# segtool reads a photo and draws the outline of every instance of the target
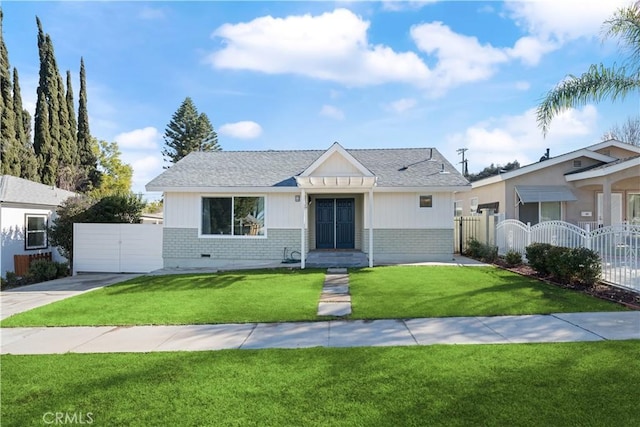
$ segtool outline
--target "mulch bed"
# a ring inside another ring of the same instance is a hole
[[[609,285],[601,282],[587,287],[579,285],[570,284],[554,281],[552,277],[542,275],[529,266],[524,264],[519,266],[509,267],[503,259],[499,259],[493,264],[499,267],[516,273],[525,276],[534,278],[556,286],[581,292],[606,300],[616,302],[634,310],[640,310],[640,292],[636,292]]]

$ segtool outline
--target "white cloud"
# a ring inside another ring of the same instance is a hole
[[[121,159],[124,163],[128,164],[133,168],[132,185],[132,191],[135,193],[146,193],[145,185],[154,178],[163,172],[163,166],[164,162],[160,150],[155,154],[150,154],[141,152],[123,151]]]
[[[616,9],[629,4],[630,0],[577,0],[571,1],[543,0],[535,1],[509,1],[505,4],[509,16],[521,27],[531,34],[542,40],[554,39],[562,43],[568,40],[577,38],[598,36],[603,22],[612,15]]]
[[[154,127],[147,127],[140,129],[136,129],[132,131],[118,134],[114,138],[121,150],[125,149],[138,150],[157,149],[162,136],[158,130]]]
[[[319,113],[320,115],[338,120],[343,120],[345,117],[344,112],[338,108],[330,105],[323,105]]]
[[[241,121],[233,123],[228,123],[223,125],[219,128],[218,133],[239,139],[251,139],[259,137],[262,133],[262,127],[257,123],[253,121]]]
[[[403,98],[392,102],[387,105],[387,109],[396,113],[400,114],[414,107],[417,103],[416,99],[410,98]]]
[[[469,127],[462,132],[448,136],[448,146],[468,148],[467,156],[469,160],[469,172],[477,172],[492,164],[504,164],[517,160],[523,165],[538,161],[547,148],[551,148],[551,155],[556,156],[593,143],[592,136],[598,116],[596,108],[592,105],[588,105],[579,110],[571,109],[561,114],[554,119],[551,130],[545,140],[537,125],[535,109],[530,109],[519,115],[506,116],[477,123]]]
[[[526,91],[530,89],[531,85],[529,82],[525,81],[519,81],[515,83],[515,88],[518,90],[522,91]]]
[[[432,4],[437,2],[440,0],[382,0],[383,10],[392,11],[417,10],[421,8],[428,4]]]
[[[413,26],[410,31],[411,36],[419,49],[438,58],[438,62],[433,71],[431,82],[431,90],[437,93],[442,92],[448,88],[466,82],[470,82],[487,79],[495,72],[495,65],[509,61],[509,55],[502,49],[496,48],[488,44],[482,45],[476,37],[462,35],[454,32],[440,21]]]
[[[307,15],[276,18],[270,16],[260,17],[246,23],[225,24],[214,31],[213,36],[222,39],[223,48],[209,55],[208,60],[215,68],[244,69],[273,74],[291,73],[353,86],[362,86],[392,82],[414,83],[426,79],[430,73],[428,68],[414,52],[396,52],[384,45],[369,45],[366,32],[371,24],[347,9],[338,9],[317,16]]]
[[[558,43],[546,40],[541,40],[537,38],[529,36],[525,36],[516,41],[512,49],[506,49],[506,51],[511,57],[519,59],[526,65],[531,66],[537,65],[544,54],[551,52],[560,47]]]

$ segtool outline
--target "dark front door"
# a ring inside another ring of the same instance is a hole
[[[334,249],[335,223],[335,199],[316,199],[316,247],[319,249]]]
[[[316,199],[316,249],[353,249],[355,240],[355,206],[354,199]]]

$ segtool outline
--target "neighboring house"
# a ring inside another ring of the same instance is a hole
[[[193,152],[147,184],[146,190],[164,192],[163,258],[165,267],[192,267],[215,266],[235,260],[282,260],[285,249],[302,253],[302,268],[309,251],[322,250],[336,251],[347,250],[362,251],[368,255],[370,265],[383,262],[451,259],[453,251],[453,223],[452,219],[454,192],[468,191],[470,184],[437,150],[428,148],[347,150],[335,142],[328,150],[216,152]]]
[[[161,212],[159,213],[142,213],[140,217],[140,223],[143,224],[162,224],[163,222],[163,213]]]
[[[456,212],[467,216],[484,208],[494,209],[506,219],[515,219],[533,224],[549,220],[561,220],[585,227],[587,224],[592,228],[604,225],[618,224],[624,221],[640,223],[640,147],[613,140],[609,140],[555,157],[545,156],[538,162],[495,176],[473,182],[471,192],[456,200]]]
[[[75,193],[13,176],[4,175],[0,177],[0,230],[1,234],[0,251],[0,276],[6,277],[6,271],[14,271],[14,255],[26,255],[52,252],[53,259],[57,261],[64,260],[57,251],[50,247],[47,238],[47,227],[51,225],[51,221],[55,214],[56,208],[65,200],[76,195]]]

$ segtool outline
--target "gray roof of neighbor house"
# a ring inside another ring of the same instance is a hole
[[[192,152],[160,175],[148,183],[146,187],[148,191],[161,191],[168,188],[208,187],[296,187],[295,177],[301,173],[323,154],[326,150],[294,150],[292,151],[240,151]],[[376,176],[378,187],[434,187],[469,186],[468,181],[434,148],[406,148],[404,149],[351,149],[346,151]],[[445,173],[441,173],[444,164]]]
[[[14,176],[6,175],[0,176],[0,203],[17,203],[50,206],[58,206],[67,198],[76,196],[76,193]]]

